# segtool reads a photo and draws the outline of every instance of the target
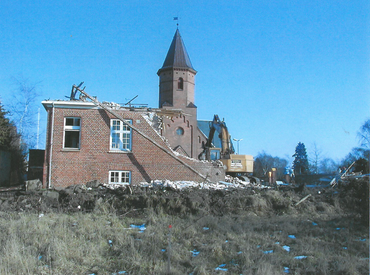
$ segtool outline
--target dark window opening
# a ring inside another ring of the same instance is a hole
[[[65,126],[80,126],[80,119],[78,118],[66,118]]]
[[[74,148],[79,149],[79,131],[66,131],[65,134],[65,142],[64,147],[67,148]]]
[[[179,78],[178,83],[178,88],[179,90],[183,90],[183,78]]]

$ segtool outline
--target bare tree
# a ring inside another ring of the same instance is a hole
[[[263,177],[267,176],[269,171],[273,168],[277,168],[277,176],[278,178],[282,178],[284,174],[285,170],[286,165],[287,167],[288,161],[284,159],[278,157],[274,157],[270,155],[263,151],[257,155],[255,159],[254,166],[254,175],[258,177]]]
[[[365,173],[368,173],[370,166],[369,167],[370,161],[370,119],[367,119],[361,127],[357,134],[359,139],[360,146],[352,149],[350,153],[347,154],[341,162],[341,166],[346,167],[350,166],[354,162],[356,163],[352,170],[357,171],[361,171]]]
[[[310,156],[309,160],[310,164],[310,169],[314,174],[318,174],[319,172],[320,161],[322,157],[322,150],[317,146],[316,142],[314,142],[310,151]]]
[[[360,140],[360,146],[359,148],[355,148],[363,155],[361,157],[367,160],[370,165],[370,119],[367,119],[361,127],[358,133],[358,136]]]
[[[356,156],[354,168],[353,172],[361,172],[366,174],[369,173],[370,167],[370,119],[367,119],[361,127],[357,134],[360,142],[360,147],[355,147],[357,148],[352,149],[352,153]]]
[[[36,101],[38,94],[36,88],[36,84],[30,83],[30,81],[26,79],[22,78],[18,79],[13,77],[13,81],[16,87],[12,94],[8,109],[10,113],[11,118],[15,125],[20,136],[22,144],[29,148],[34,147],[36,143],[37,131],[37,123],[36,119],[37,115],[37,108]]]
[[[360,140],[360,143],[361,147],[368,149],[370,149],[370,119],[369,119],[365,121],[365,122],[361,127],[358,133],[358,136]]]
[[[320,162],[320,166],[319,168],[321,173],[326,174],[333,174],[337,172],[338,170],[339,164],[334,161],[333,159],[329,158],[323,158]]]

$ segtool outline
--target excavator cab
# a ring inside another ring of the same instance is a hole
[[[208,152],[207,150],[208,157],[207,155],[206,159],[211,160],[219,160],[221,157],[221,149],[219,148],[209,148]]]

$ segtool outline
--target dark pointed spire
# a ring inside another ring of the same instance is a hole
[[[195,71],[192,65],[184,44],[180,34],[179,30],[177,29],[167,54],[166,58],[160,71],[166,69],[173,68],[177,68],[190,69],[194,71]]]

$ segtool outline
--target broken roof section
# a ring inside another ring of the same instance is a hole
[[[162,70],[166,69],[175,68],[189,69],[195,71],[191,63],[189,56],[187,52],[183,41],[180,34],[179,30],[177,29],[169,49],[165,60],[162,67],[158,72],[158,73]]]

